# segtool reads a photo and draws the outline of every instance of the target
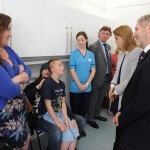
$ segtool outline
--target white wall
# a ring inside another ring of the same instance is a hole
[[[0,12],[3,12],[3,0],[0,0]]]
[[[128,0],[124,1],[116,0],[105,0],[107,1],[106,6],[106,12],[107,16],[113,16],[113,19],[115,23],[115,28],[121,25],[129,25],[132,29],[134,33],[135,26],[138,18],[141,16],[150,12],[150,1],[146,0]],[[113,46],[115,49],[116,45],[115,42]]]
[[[114,23],[111,19],[106,16],[103,10],[104,6],[104,0],[100,0],[101,2],[100,4],[98,0],[94,0],[94,2],[98,2],[97,5],[102,4],[102,8],[89,4],[89,0],[78,0],[74,1],[66,0],[12,0],[14,1],[6,0],[0,0],[0,12],[3,12],[11,16],[13,21],[12,30],[12,34],[13,36],[10,43],[11,47],[18,53],[20,57],[30,57],[64,55],[69,55],[70,50],[74,49],[73,45],[77,44],[74,38],[78,32],[82,30],[86,32],[88,36],[89,40],[89,44],[90,44],[96,41],[98,37],[97,36],[99,30],[103,25],[107,25],[113,28]],[[112,45],[110,39],[108,44]],[[65,28],[69,26],[69,31]],[[69,50],[68,45],[72,45]],[[72,30],[70,30],[71,26]]]
[[[126,24],[130,26],[133,30],[134,31],[135,26],[137,19],[141,16],[150,12],[150,1],[148,0],[123,0],[125,1],[119,0],[92,0],[94,1],[88,0],[78,0],[74,2],[71,1],[70,4],[65,4],[68,5],[71,7],[73,6],[79,9],[84,9],[84,11],[86,11],[90,13],[93,13],[105,18],[113,20],[115,23],[115,24],[114,28],[119,27],[117,26]],[[68,3],[67,0],[58,0],[56,1],[63,2],[61,1]],[[116,48],[115,44],[111,47],[114,49]],[[111,41],[112,39],[112,43],[114,42],[114,38],[112,36]],[[83,3],[80,7],[78,5],[80,4]],[[71,5],[72,4],[74,5]]]
[[[114,19],[113,14],[112,16],[109,12],[108,15],[106,11],[105,12],[106,4],[106,0],[92,0],[94,1],[88,0],[74,0],[76,1],[70,0],[50,0],[52,1],[59,4],[67,6],[71,8],[79,10],[90,14],[104,18],[109,20],[112,21],[111,27],[110,25],[111,24],[104,24],[102,25],[106,25],[110,26],[112,29],[113,31],[114,27]],[[112,47],[112,52],[114,49],[114,39],[112,36],[108,41],[108,42]],[[97,37],[97,34],[94,36]],[[75,17],[79,17],[81,16],[77,16]],[[101,29],[101,24],[100,27]],[[98,34],[98,31],[97,32]]]
[[[95,6],[103,10],[105,9],[106,0],[79,0],[85,2],[93,6]]]
[[[135,25],[137,18],[141,17],[140,16],[145,14],[149,12],[150,6],[150,1],[146,0],[127,0],[123,1],[117,0],[92,0],[94,1],[88,0],[74,0],[76,1],[70,0],[48,0],[51,2],[57,3],[63,5],[91,14],[111,20],[115,22],[114,28],[113,29],[118,26],[124,24],[128,24],[134,30]],[[2,12],[4,8],[3,7],[3,2],[7,0],[0,0],[0,12]],[[113,43],[114,40],[113,37],[109,40],[109,43]],[[77,17],[79,17],[78,15]]]
[[[127,7],[140,5],[144,5],[150,3],[150,1],[146,0],[123,0],[125,1],[119,0],[112,0],[114,1],[110,0],[105,0],[106,2],[105,6],[106,4],[106,9],[113,9],[121,7]]]
[[[35,56],[41,56],[42,52],[41,51],[41,47],[42,39],[41,41],[42,23],[42,8],[41,10],[42,4],[42,0],[12,0],[14,1],[8,0],[4,0],[4,13],[8,15],[12,18],[12,35],[10,44],[11,46],[17,53],[20,57]]]
[[[101,27],[105,25],[112,27],[114,26],[114,22],[109,19],[106,19],[103,17],[91,14],[84,11],[78,10],[67,5],[63,5],[59,3],[53,2],[48,1],[50,0],[44,0],[43,5],[43,17],[42,24],[43,22],[42,33],[43,33],[42,40],[43,38],[42,45],[42,54],[43,56],[56,55],[70,54],[70,51],[76,48],[77,48],[76,42],[77,43],[75,38],[77,33],[80,31],[84,31],[86,32],[88,36],[89,41],[88,39],[89,44],[93,43],[94,42],[98,39],[98,32]],[[111,45],[111,41],[109,41],[110,43]],[[81,9],[84,10],[84,8]],[[68,52],[68,53],[65,52],[69,51]],[[66,29],[67,26],[67,31]],[[58,43],[59,40],[59,45]]]
[[[142,15],[149,13],[150,7],[150,1],[148,0],[123,0],[125,1],[119,0],[92,0],[94,1],[88,0],[78,0],[74,1],[68,0],[50,0],[64,5],[89,13],[112,20],[115,22],[115,27],[116,27],[123,24],[127,24],[131,26],[134,29],[135,24],[137,19],[138,18]]]
[[[111,9],[107,9],[107,13],[109,16],[109,14],[113,15],[115,22],[115,27],[119,26],[120,25],[126,24],[130,26],[132,26],[130,27],[134,30],[135,25],[138,18],[143,15],[146,14],[148,14],[150,11],[150,3],[145,3],[147,4],[139,4],[126,6],[122,6]]]
[[[89,0],[50,0],[56,2],[63,5],[69,6],[69,7],[77,9],[91,14],[105,18],[110,19],[108,20],[113,20],[112,17],[108,16],[104,10],[105,6],[105,0],[93,0],[95,1]],[[99,1],[101,2],[98,2]]]

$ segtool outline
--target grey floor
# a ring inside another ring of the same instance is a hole
[[[77,150],[112,150],[113,144],[115,137],[115,127],[112,122],[112,118],[114,117],[108,115],[107,113],[107,109],[103,109],[101,115],[107,118],[108,120],[107,122],[103,122],[98,120],[95,121],[99,124],[100,128],[99,129],[95,129],[91,127],[87,124],[85,126],[85,131],[87,135],[87,136],[80,139],[77,144]],[[42,150],[44,150],[46,149],[47,141],[48,136],[47,135],[43,135],[41,136],[40,137],[42,146]],[[32,139],[33,150],[39,150],[39,146],[37,141],[35,138],[33,141]],[[29,150],[31,150],[30,147]]]

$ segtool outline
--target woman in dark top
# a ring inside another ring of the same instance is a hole
[[[25,87],[24,91],[26,94],[26,95],[30,102],[36,112],[37,112],[37,106],[40,99],[41,93],[41,88],[43,83],[46,78],[50,76],[50,74],[48,69],[48,65],[49,64],[45,63],[41,66],[40,73],[39,77],[34,81],[35,82],[30,83]]]

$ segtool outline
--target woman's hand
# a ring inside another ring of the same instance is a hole
[[[24,90],[24,84],[19,84],[22,91]]]
[[[19,74],[21,74],[24,70],[24,66],[23,65],[19,65]]]
[[[80,83],[79,88],[81,92],[85,90],[86,90],[86,86],[81,84]]]
[[[40,83],[39,84],[40,87],[42,87],[43,83],[45,80],[46,79],[42,79]]]
[[[110,88],[109,93],[109,99],[112,103],[114,101],[115,97],[114,88]]]
[[[86,90],[89,84],[87,81],[84,85],[84,86]]]
[[[40,83],[37,85],[36,86],[36,87],[38,90],[41,89],[42,86],[44,81],[46,80],[44,79],[42,79]]]
[[[29,80],[29,78],[28,74],[24,72],[24,66],[23,65],[19,65],[19,74],[14,77],[11,79],[13,83],[18,84],[22,83],[20,84],[25,83]]]

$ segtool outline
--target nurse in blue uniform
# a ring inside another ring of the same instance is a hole
[[[95,58],[93,53],[88,50],[88,38],[85,32],[82,31],[77,33],[76,38],[78,46],[78,49],[73,50],[70,55],[69,69],[70,69],[71,76],[70,95],[70,102],[71,108],[74,113],[83,116],[84,118],[86,114],[89,101],[89,99],[91,91],[91,82],[95,74]]]

